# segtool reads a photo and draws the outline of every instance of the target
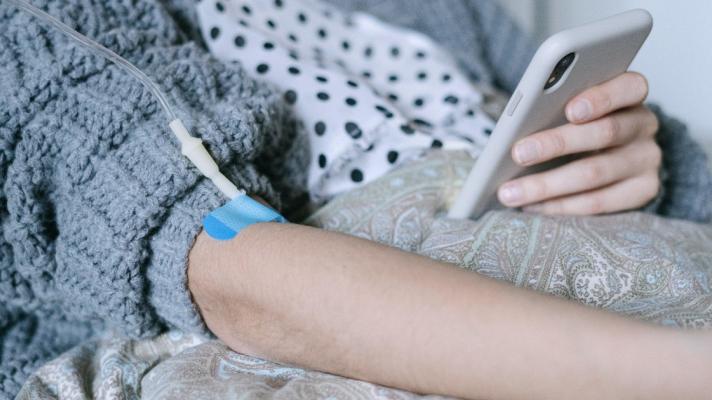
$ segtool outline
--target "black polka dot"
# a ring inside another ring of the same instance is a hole
[[[372,143],[372,144],[368,146],[369,147],[365,149],[366,152],[370,152],[375,148],[375,144]]]
[[[220,2],[216,2],[215,6],[216,6],[217,11],[221,13],[225,11],[224,5]]]
[[[423,51],[420,51],[416,52],[416,58],[421,59],[427,58],[426,57],[426,53]]]
[[[487,128],[486,127],[483,131],[485,135],[490,136],[492,133],[492,129]]]
[[[350,106],[356,106],[357,104],[357,103],[356,99],[349,97],[345,99],[345,103]]]
[[[363,172],[359,169],[353,169],[350,174],[351,178],[352,181],[357,183],[363,181]]]
[[[444,102],[455,105],[456,104],[458,104],[459,100],[456,96],[452,95],[447,95],[443,100]]]
[[[237,35],[234,39],[234,43],[236,47],[240,47],[241,48],[245,46],[246,42],[245,38],[241,35]]]
[[[385,107],[381,105],[376,105],[375,107],[379,112],[383,113],[385,117],[389,119],[394,117],[394,115],[390,110]]]
[[[320,154],[318,157],[318,164],[320,168],[325,168],[327,163],[327,160],[325,155],[324,154]]]
[[[276,24],[272,19],[268,19],[266,22],[267,26],[271,29],[275,29],[276,28]]]
[[[400,49],[397,47],[392,47],[390,50],[390,54],[394,57],[398,57],[400,54]]]
[[[246,5],[245,4],[242,8],[242,10],[245,14],[250,15],[251,15],[252,11],[250,7]]]
[[[387,154],[387,159],[390,164],[392,164],[396,162],[398,158],[399,154],[397,151],[389,151]]]
[[[369,79],[370,79],[372,75],[370,71],[364,71],[361,73],[362,77]]]
[[[267,64],[261,63],[256,67],[256,71],[260,74],[264,74],[268,72],[269,71],[269,67]]]
[[[417,118],[413,119],[412,118],[411,122],[417,125],[427,127],[432,127],[433,125],[429,122],[425,120]]]
[[[220,34],[220,29],[217,27],[212,27],[210,31],[210,36],[212,40],[217,39],[217,38]]]
[[[388,76],[388,80],[391,82],[397,82],[399,79],[398,75],[394,74],[392,74]]]
[[[320,100],[325,101],[329,100],[330,97],[328,93],[324,92],[318,92],[317,94],[317,98]]]
[[[396,94],[392,93],[391,93],[387,96],[391,101],[396,102],[400,99],[399,98]]]
[[[249,27],[250,26],[248,22],[242,19],[241,18],[238,22],[241,26],[245,27]]]
[[[316,80],[321,83],[326,83],[328,82],[328,78],[324,76],[318,75],[320,76],[316,76]]]
[[[442,148],[443,144],[441,140],[436,139],[432,141],[431,146],[433,148]]]
[[[424,99],[420,98],[416,98],[413,102],[413,105],[416,107],[422,107],[424,104]]]
[[[362,132],[360,128],[356,123],[352,122],[347,122],[345,125],[345,129],[348,135],[352,137],[353,139],[357,139],[361,137],[362,136]]]
[[[350,42],[343,40],[341,44],[343,50],[347,51],[350,50]]]
[[[417,74],[417,79],[420,80],[426,80],[427,78],[427,72],[423,71],[422,71]]]
[[[348,80],[347,83],[347,85],[353,88],[358,88],[359,86],[357,82],[350,80]]]
[[[290,66],[288,69],[288,72],[293,75],[299,75],[301,71],[300,70],[300,69],[294,66]]]
[[[469,109],[468,111],[467,109],[466,115],[469,117],[474,117],[475,115],[475,111],[471,109]]]
[[[303,24],[307,22],[307,17],[304,13],[300,12],[298,15],[298,21]]]
[[[297,61],[299,60],[299,56],[297,52],[294,50],[290,50],[289,53],[289,57],[294,60]]]
[[[315,133],[319,136],[323,136],[325,134],[326,130],[326,125],[324,122],[320,121],[315,124],[314,129]]]
[[[296,103],[297,99],[297,93],[293,90],[287,90],[284,95],[284,99],[288,104],[292,105]]]
[[[450,74],[446,73],[442,75],[442,81],[445,82],[449,82],[451,79],[452,78]]]
[[[324,39],[328,36],[327,31],[323,28],[319,28],[317,32],[318,36],[322,39]]]
[[[404,124],[400,126],[401,131],[406,134],[410,135],[415,133],[415,131],[410,125]]]
[[[367,59],[368,58],[372,57],[373,53],[373,48],[369,46],[364,49],[364,55]]]
[[[298,39],[296,35],[292,33],[291,32],[288,36],[288,39],[293,42],[298,42]]]
[[[282,8],[283,6],[283,0],[275,0],[274,3],[275,7],[278,8]]]
[[[274,49],[275,45],[271,42],[268,41],[263,44],[263,48],[266,50],[270,50]]]

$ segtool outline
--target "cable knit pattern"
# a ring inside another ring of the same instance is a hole
[[[104,327],[118,330],[134,338],[157,334],[168,325],[192,332],[206,332],[187,291],[185,269],[188,252],[204,215],[225,201],[180,154],[178,143],[167,128],[166,117],[149,91],[119,68],[91,54],[61,34],[2,2],[0,8],[0,142],[2,237],[0,244],[0,336],[2,340],[0,393],[15,393],[26,376],[41,363]],[[248,78],[240,66],[218,62],[184,33],[160,2],[148,0],[33,0],[36,5],[131,61],[160,84],[174,103],[182,119],[204,141],[228,177],[242,187],[267,199],[274,205],[296,205],[295,199],[304,193],[307,152],[296,123],[275,91]]]
[[[206,331],[186,288],[186,259],[203,215],[223,202],[221,196],[183,159],[154,98],[140,83],[103,59],[94,57],[61,34],[0,1],[0,239],[0,399],[13,397],[26,377],[41,363],[107,327],[136,338],[151,336],[168,327],[199,333]],[[224,64],[211,58],[201,44],[191,0],[31,0],[36,5],[130,60],[159,83],[171,99],[184,122],[204,140],[228,178],[287,212],[299,207],[304,195],[308,149],[299,122],[294,120],[276,92],[248,78],[239,64]],[[493,2],[456,0],[331,0],[354,9],[359,8],[396,23],[422,30],[451,50],[473,77],[512,90],[532,53],[528,40]],[[700,175],[699,165],[704,164],[681,126],[672,123],[661,141],[666,147],[666,197],[658,204],[664,214],[701,220],[709,217],[709,185],[709,174]]]

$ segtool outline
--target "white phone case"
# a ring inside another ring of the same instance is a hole
[[[523,168],[514,163],[510,155],[513,144],[522,137],[566,123],[564,109],[569,100],[584,90],[609,80],[626,71],[652,29],[652,17],[647,11],[639,9],[622,13],[602,20],[559,32],[546,40],[537,51],[499,120],[485,149],[476,162],[465,183],[461,192],[448,213],[449,218],[462,218],[477,217],[486,210],[497,206],[496,191],[501,184],[513,178],[552,167],[555,163],[529,168]],[[546,82],[558,62],[569,53],[575,53],[574,60],[559,82],[551,88],[544,90]]]

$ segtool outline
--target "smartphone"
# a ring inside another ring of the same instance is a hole
[[[475,218],[487,210],[500,207],[496,194],[500,185],[511,179],[555,167],[567,160],[555,160],[532,167],[521,167],[514,162],[511,156],[511,150],[514,143],[527,135],[568,123],[565,116],[565,106],[572,98],[586,89],[612,79],[626,71],[651,31],[653,22],[650,13],[641,9],[635,9],[598,21],[562,31],[548,38],[538,49],[504,110],[484,150],[475,163],[459,194],[448,213],[449,218]]]

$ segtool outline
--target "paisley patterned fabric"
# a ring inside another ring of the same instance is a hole
[[[445,219],[442,212],[456,194],[473,162],[464,154],[439,152],[422,161],[399,169],[359,190],[338,197],[307,220],[309,224],[377,241],[447,262],[520,286],[537,290],[657,323],[689,328],[712,328],[712,226],[665,219],[650,214],[632,213],[600,217],[549,217],[505,211],[492,211],[476,221],[457,221]],[[219,342],[173,332],[150,340],[134,341],[112,335],[77,347],[41,368],[24,386],[18,399],[163,399],[186,398],[213,399],[250,398],[295,399],[417,399],[419,395],[323,373],[286,366],[235,353]]]
[[[448,220],[442,216],[448,204],[453,200],[472,165],[472,160],[462,154],[441,152],[424,161],[397,171],[363,189],[338,198],[321,209],[308,220],[310,224],[387,244],[460,266],[494,278],[511,282],[515,285],[549,293],[646,320],[683,327],[712,327],[712,226],[662,218],[650,214],[630,213],[598,217],[552,217],[508,211],[491,211],[478,220]]]

